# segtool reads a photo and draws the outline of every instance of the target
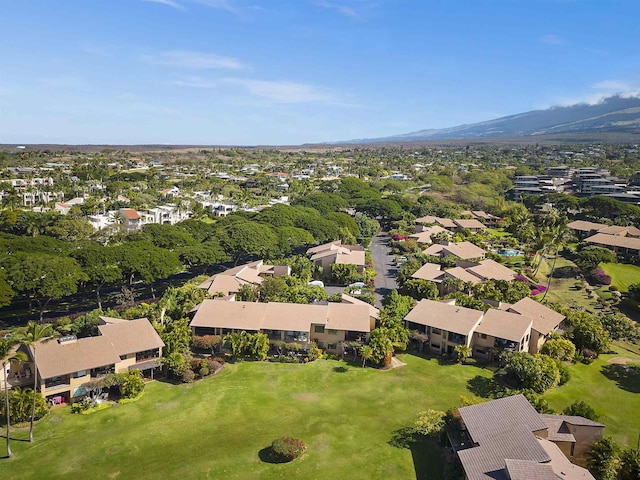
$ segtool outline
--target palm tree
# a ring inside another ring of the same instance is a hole
[[[17,342],[11,338],[0,338],[0,364],[3,371],[3,375],[5,399],[6,429],[6,445],[7,457],[12,457],[13,455],[10,446],[10,412],[8,388],[7,367],[11,361],[16,361],[21,362],[27,359],[26,355],[22,352],[12,352],[11,349]]]
[[[50,324],[41,324],[31,321],[19,335],[17,340],[24,346],[31,349],[32,356],[34,367],[34,381],[32,407],[32,413],[30,423],[29,441],[33,443],[33,430],[35,414],[36,398],[38,388],[38,376],[36,356],[36,348],[38,343],[44,343],[52,339],[54,334],[54,330]]]
[[[361,347],[360,351],[360,355],[361,355],[363,359],[363,363],[362,367],[364,368],[367,360],[371,359],[373,355],[373,351],[371,347],[367,345]]]
[[[575,239],[573,232],[565,226],[567,224],[561,223],[554,227],[551,244],[555,249],[555,253],[551,271],[549,274],[547,282],[547,288],[542,298],[544,300],[549,290],[552,277],[554,273],[559,250],[565,245]]]

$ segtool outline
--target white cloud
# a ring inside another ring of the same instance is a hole
[[[561,37],[557,35],[553,34],[545,34],[539,38],[539,41],[546,44],[551,45],[565,45],[566,41]]]
[[[235,13],[237,10],[232,1],[230,0],[193,0],[195,2],[212,8],[224,10]]]
[[[173,0],[142,0],[146,2],[156,3],[164,5],[180,10],[185,10],[184,6]]]
[[[328,102],[330,103],[335,101],[335,96],[329,90],[311,85],[287,81],[270,81],[251,79],[228,78],[223,80],[226,83],[237,85],[245,88],[250,94],[276,103],[291,104],[297,103]]]
[[[225,57],[210,53],[187,51],[169,51],[154,55],[147,55],[142,58],[152,64],[174,67],[193,69],[241,69],[245,67],[236,59],[231,57]]]
[[[640,98],[640,82],[633,81],[619,80],[611,79],[613,80],[605,80],[594,84],[590,87],[590,91],[581,96],[562,99],[558,101],[553,102],[551,106],[570,106],[580,104],[596,105],[603,102],[607,98],[614,96],[619,96],[623,98]]]
[[[169,81],[170,84],[179,86],[183,87],[194,88],[203,88],[208,89],[216,87],[216,83],[212,81],[202,77],[196,76],[185,76]]]
[[[353,18],[359,17],[359,12],[354,8],[346,5],[340,4],[321,1],[314,4],[319,7],[325,8],[337,11],[343,15]]]

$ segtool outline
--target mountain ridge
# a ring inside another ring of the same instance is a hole
[[[580,103],[569,106],[556,106],[541,110],[534,110],[471,124],[466,124],[440,129],[426,129],[392,136],[354,140],[340,143],[377,143],[429,140],[499,138],[506,137],[532,137],[544,135],[590,133],[615,133],[640,134],[640,97],[615,95],[604,99],[596,104]]]

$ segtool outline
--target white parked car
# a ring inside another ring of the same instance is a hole
[[[306,285],[311,286],[316,286],[324,288],[324,286],[325,286],[323,282],[319,280],[315,280],[310,282]]]

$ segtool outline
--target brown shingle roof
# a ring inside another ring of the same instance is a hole
[[[516,342],[520,342],[523,337],[529,332],[532,326],[533,322],[531,318],[521,315],[498,310],[490,309],[485,314],[481,322],[475,331],[479,333]]]
[[[444,272],[440,269],[440,265],[432,263],[426,263],[410,276],[415,279],[432,281],[439,277],[443,275]]]
[[[546,335],[558,327],[565,317],[561,314],[543,305],[529,297],[525,297],[509,307],[508,311],[511,311],[529,317],[533,320],[533,329],[542,334]]]
[[[477,325],[481,319],[483,315],[482,311],[457,306],[426,299],[422,299],[404,318],[407,321],[422,325],[429,326],[464,335],[469,335]]]
[[[623,237],[614,235],[610,235],[602,233],[598,233],[594,235],[585,239],[585,242],[608,246],[612,246],[626,248],[640,251],[640,238],[628,237]]]
[[[223,328],[242,330],[258,331],[262,329],[275,330],[310,331],[312,324],[325,325],[332,329],[369,332],[371,328],[370,323],[370,305],[331,303],[327,305],[292,304],[277,302],[263,303],[241,302],[230,302],[219,300],[204,300],[198,308],[190,324],[194,327]]]
[[[469,242],[465,241],[463,242],[448,242],[440,244],[435,244],[423,251],[423,254],[428,255],[440,255],[448,253],[463,259],[470,259],[484,257],[485,253],[485,250]]]
[[[120,361],[120,357],[114,348],[110,339],[101,336],[78,339],[74,341],[61,343],[56,339],[43,343],[39,343],[36,348],[36,359],[40,376],[44,379],[65,375],[84,370],[113,365]],[[33,349],[29,347],[29,354],[33,359]]]
[[[120,355],[129,354],[162,347],[164,344],[149,321],[145,318],[130,321],[114,322],[108,317],[103,317],[107,324],[98,326],[100,335],[61,343],[57,338],[45,343],[39,343],[36,349],[38,368],[41,377],[45,379],[73,373],[79,371],[112,365],[120,362]],[[32,348],[29,353],[33,359]]]
[[[457,226],[461,228],[472,229],[486,229],[486,227],[483,223],[476,219],[457,219],[453,221]]]
[[[160,348],[165,345],[150,322],[145,318],[97,326],[102,336],[110,340],[117,354],[122,355]]]
[[[510,281],[514,279],[517,274],[518,273],[491,259],[482,260],[478,265],[466,269],[483,280],[501,280]]]
[[[577,220],[567,224],[567,228],[574,230],[586,232],[593,231],[598,231],[599,229],[607,227],[607,225],[603,224],[586,221],[581,220]]]

